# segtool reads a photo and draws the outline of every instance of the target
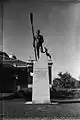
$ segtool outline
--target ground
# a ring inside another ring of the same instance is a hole
[[[57,119],[62,118],[60,119],[65,118],[76,118],[80,119],[80,103],[66,103],[62,104],[64,103],[56,104],[36,104],[38,105],[32,104],[25,104],[25,101],[23,100],[6,100],[8,101],[4,101],[2,104],[0,101],[0,105],[1,105],[3,104],[3,117],[8,120],[12,120],[10,119],[14,118],[13,120],[17,119],[15,118],[21,118],[19,119],[24,120],[23,118],[29,119],[30,120],[30,118],[34,119],[38,119],[37,120],[42,118],[49,120],[47,119],[51,119],[54,118],[52,119],[59,118]],[[0,115],[2,111],[2,109],[0,109]],[[2,116],[1,117],[2,119]],[[1,108],[1,106],[0,107]]]

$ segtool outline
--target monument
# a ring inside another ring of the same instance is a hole
[[[32,93],[32,103],[50,103],[50,84],[48,84],[52,82],[48,81],[50,80],[48,79],[52,77],[49,77],[49,68],[48,70],[49,66],[47,65],[49,65],[48,56],[50,61],[51,57],[49,53],[48,54],[48,50],[45,46],[44,48],[45,50],[44,52],[43,47],[42,45],[44,41],[43,37],[40,33],[40,30],[37,30],[36,35],[34,35],[33,20],[33,15],[34,14],[30,13],[30,19],[32,28],[33,40],[33,44],[35,56],[35,61],[33,65],[33,78]]]

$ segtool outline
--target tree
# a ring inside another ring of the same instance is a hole
[[[62,80],[61,82],[60,78],[55,78],[53,81],[53,87],[62,87]]]
[[[67,72],[63,73],[61,72],[58,74],[59,78],[55,78],[53,81],[53,86],[57,87],[66,88],[75,88],[76,80],[76,79],[71,76],[70,73]]]

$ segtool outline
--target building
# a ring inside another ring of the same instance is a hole
[[[1,65],[0,70],[0,91],[5,92],[15,92],[18,85],[19,87],[20,85],[20,88],[28,87],[28,81],[27,66],[27,62],[26,62],[19,60],[15,57],[10,58],[8,54],[4,52],[0,51],[0,67]]]

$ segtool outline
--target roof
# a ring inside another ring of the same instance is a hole
[[[32,65],[33,61],[29,60],[31,61],[25,61],[27,62],[17,59],[18,58],[14,59],[16,58],[10,58],[8,54],[5,52],[0,51],[0,59],[2,59],[2,63],[4,64],[8,64],[9,66],[9,64],[15,67],[28,67],[28,65]]]

